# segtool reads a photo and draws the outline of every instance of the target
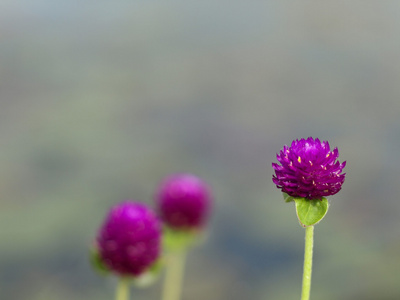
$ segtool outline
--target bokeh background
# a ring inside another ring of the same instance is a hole
[[[192,172],[203,178],[214,188],[215,206],[205,243],[190,253],[186,271],[183,299],[269,300],[298,299],[301,287],[304,230],[298,225],[293,204],[286,204],[271,181],[276,152],[294,139],[311,136],[320,138],[339,148],[341,162],[347,160],[347,178],[341,192],[330,198],[331,207],[327,217],[316,228],[312,299],[373,300],[400,299],[400,25],[400,1],[163,1],[81,1],[39,0],[21,1],[1,0],[0,8],[0,300],[102,300],[113,298],[116,280],[112,277],[101,277],[92,270],[88,262],[88,250],[109,207],[126,198],[152,204],[155,187],[163,177],[172,172]],[[161,280],[146,290],[132,289],[132,299],[160,299],[161,285]]]

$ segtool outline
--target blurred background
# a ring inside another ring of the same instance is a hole
[[[1,0],[0,8],[0,299],[21,300],[113,299],[116,280],[112,277],[100,277],[88,264],[88,250],[109,207],[122,200],[133,199],[152,205],[155,188],[162,178],[172,172],[191,172],[205,179],[214,188],[215,204],[206,242],[189,253],[182,299],[275,300],[300,299],[304,237],[304,229],[299,226],[293,203],[287,204],[271,180],[276,153],[293,139],[311,136],[326,140],[339,149],[341,161],[347,160],[347,177],[341,192],[330,198],[330,210],[323,222],[316,227],[312,298],[324,300],[337,299],[389,300],[400,299],[400,86],[400,1],[242,1],[161,2],[157,1],[78,1],[41,0],[19,1]],[[160,299],[161,285],[161,280],[146,290],[132,289],[132,299]]]

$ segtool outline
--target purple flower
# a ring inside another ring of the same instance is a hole
[[[97,238],[98,249],[100,258],[105,265],[111,270],[120,275],[131,276],[136,276],[141,274],[156,261],[160,254],[161,250],[161,222],[153,212],[145,205],[129,201],[125,201],[112,207],[99,231]]]
[[[207,185],[199,178],[191,174],[175,174],[169,176],[163,180],[158,189],[156,196],[156,202],[160,216],[167,226],[173,229],[181,230],[192,229],[199,229],[204,225],[209,213],[212,199],[210,191]]]
[[[321,142],[318,138],[314,139],[310,137],[307,139],[302,139],[293,141],[290,147],[284,146],[282,150],[277,155],[277,159],[280,164],[272,163],[275,173],[272,180],[282,191],[293,197],[300,197],[310,199],[320,199],[327,196],[333,195],[340,191],[342,185],[345,179],[345,173],[341,174],[346,162],[340,163],[337,160],[339,154],[337,147],[331,151],[328,141]]]

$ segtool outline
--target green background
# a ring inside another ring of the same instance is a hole
[[[21,300],[112,300],[116,278],[98,276],[88,265],[88,250],[109,207],[120,200],[133,199],[152,205],[155,188],[162,178],[171,172],[192,172],[205,179],[214,189],[215,203],[206,241],[189,254],[182,299],[271,300],[300,299],[304,230],[298,223],[293,203],[285,203],[280,192],[271,181],[276,152],[294,139],[311,136],[326,140],[339,148],[341,161],[346,160],[347,177],[341,192],[330,198],[330,209],[324,220],[315,229],[315,256],[311,299],[378,300],[400,299],[400,158],[400,1],[394,1],[157,1],[78,1],[42,0],[20,1],[2,0],[0,7],[0,299]],[[161,280],[146,290],[132,290],[132,299],[160,299],[161,285]]]

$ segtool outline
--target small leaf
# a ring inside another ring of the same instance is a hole
[[[284,200],[286,203],[294,201],[294,197],[291,196],[286,193],[283,193]]]
[[[164,265],[164,261],[160,258],[154,263],[142,274],[138,276],[133,278],[132,282],[136,287],[143,288],[147,287],[151,285],[157,280],[160,273]]]
[[[322,220],[326,214],[328,210],[329,204],[326,198],[311,200],[304,198],[293,198],[295,202],[297,216],[302,226],[305,227],[311,226],[316,224]]]
[[[93,247],[94,248],[90,249],[90,261],[92,266],[95,270],[101,274],[106,274],[110,272],[110,271],[106,265],[105,265],[100,256],[99,252],[97,248]]]
[[[163,234],[163,247],[168,251],[180,251],[185,249],[193,245],[201,239],[201,232],[194,230],[175,230],[165,227]]]

